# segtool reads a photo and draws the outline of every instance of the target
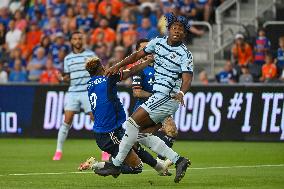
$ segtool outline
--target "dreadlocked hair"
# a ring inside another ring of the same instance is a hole
[[[89,58],[86,60],[86,64],[85,67],[88,72],[92,75],[93,75],[97,72],[98,68],[101,64],[101,60],[96,56]]]
[[[169,30],[171,26],[171,25],[176,22],[178,22],[182,24],[185,30],[186,31],[188,32],[191,26],[191,24],[190,20],[189,20],[186,18],[182,16],[176,16],[172,13],[167,13],[164,15],[167,21],[167,26],[166,26]]]

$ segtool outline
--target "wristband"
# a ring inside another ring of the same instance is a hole
[[[184,92],[182,91],[177,92],[180,93],[183,95],[184,98]]]

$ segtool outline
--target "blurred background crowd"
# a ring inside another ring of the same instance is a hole
[[[37,82],[47,84],[59,84],[57,73],[62,71],[64,58],[71,50],[69,39],[71,33],[78,30],[84,34],[84,42],[85,48],[92,49],[101,59],[103,64],[108,67],[121,60],[134,51],[137,40],[143,38],[151,39],[160,36],[164,36],[167,32],[164,14],[170,12],[187,17],[192,20],[214,22],[214,10],[225,0],[82,0],[78,1],[74,0],[0,0],[0,83],[13,82]],[[224,70],[216,74],[215,78],[208,79],[207,73],[203,70],[196,76],[201,83],[206,84],[210,82],[228,83],[271,82],[284,80],[284,37],[279,39],[279,48],[277,53],[270,53],[270,43],[263,29],[259,29],[258,35],[253,44],[247,42],[242,34],[236,35],[231,55],[224,66]],[[199,27],[192,27],[185,43],[192,43],[194,37],[201,36],[207,32],[205,28]],[[132,81],[127,81],[123,84],[129,85]]]

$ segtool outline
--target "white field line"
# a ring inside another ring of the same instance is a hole
[[[195,167],[189,169],[191,170],[202,170],[219,169],[227,169],[244,168],[255,168],[272,167],[284,167],[284,164],[274,164],[270,165],[253,165],[235,166],[229,166],[211,167]],[[0,175],[1,176],[28,176],[45,175],[58,175],[75,174],[94,174],[94,172],[82,172],[76,171],[78,172],[63,172],[43,173],[24,173],[8,174],[4,174]],[[143,170],[143,172],[147,172],[154,171],[153,169],[145,169],[147,170]],[[175,169],[169,169],[172,171]]]

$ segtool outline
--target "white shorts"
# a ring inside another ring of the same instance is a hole
[[[173,115],[177,110],[179,107],[179,102],[173,99],[169,96],[161,93],[155,93],[151,96],[150,96],[148,100],[140,106],[148,112],[150,117],[156,124],[161,123],[169,116]]]
[[[66,96],[65,97],[64,106],[64,110],[78,112],[80,112],[80,109],[83,109],[85,113],[87,113],[91,112],[91,106],[88,97],[88,93],[87,91],[85,92],[67,92]]]

